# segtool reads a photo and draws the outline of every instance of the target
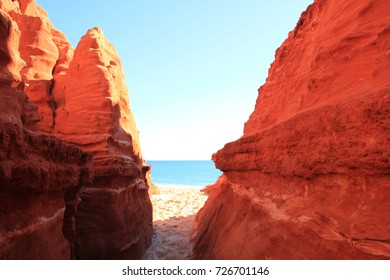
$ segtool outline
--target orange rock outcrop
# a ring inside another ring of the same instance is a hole
[[[21,33],[18,26],[7,12],[0,10],[0,32],[2,40],[0,42],[0,149],[0,259],[68,259],[72,257],[72,243],[65,237],[68,230],[65,225],[69,225],[72,221],[65,217],[66,208],[64,202],[66,193],[82,187],[84,183],[88,183],[89,173],[88,163],[90,156],[79,148],[50,135],[29,129],[39,120],[37,109],[25,94],[23,90],[24,86],[21,76],[22,69],[27,64],[19,57],[18,47]]]
[[[100,29],[92,28],[82,38],[75,50],[73,59],[70,64],[63,90],[63,101],[58,103],[55,132],[59,137],[77,145],[85,151],[93,153],[92,163],[95,178],[93,184],[80,190],[79,194],[81,201],[78,207],[76,219],[76,257],[84,259],[133,258],[140,258],[151,240],[152,225],[151,227],[152,214],[146,177],[149,167],[144,166],[140,149],[138,133],[133,115],[129,108],[128,92],[126,87],[124,75],[119,58],[114,48],[108,41]]]
[[[64,35],[52,26],[45,11],[32,0],[0,0],[1,28],[0,87],[0,146],[0,216],[0,259],[64,259],[69,258],[92,259],[118,259],[141,258],[151,241],[152,225],[152,212],[148,192],[150,180],[149,173],[150,167],[145,165],[142,158],[135,120],[129,107],[128,95],[120,60],[114,48],[98,28],[90,29],[74,51]]]
[[[199,259],[390,259],[390,163],[390,141],[388,137],[390,113],[390,3],[385,0],[355,1],[316,0],[302,15],[295,28],[277,51],[266,82],[260,89],[255,109],[245,126],[243,137],[229,144],[212,156],[217,166],[224,173],[210,191],[208,200],[196,219],[196,236],[194,240],[194,258]]]
[[[21,33],[19,46],[18,48],[21,58],[25,61],[26,65],[21,72],[23,80],[25,84],[24,91],[30,99],[37,106],[40,118],[35,125],[35,129],[41,130],[47,132],[52,132],[55,122],[56,101],[52,98],[56,95],[56,89],[53,90],[54,85],[61,82],[61,75],[66,71],[74,51],[63,33],[55,29],[49,20],[46,12],[38,5],[33,1],[4,1],[2,5],[16,22]]]

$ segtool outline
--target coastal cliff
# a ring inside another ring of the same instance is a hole
[[[64,202],[66,193],[82,187],[84,183],[88,184],[90,155],[74,145],[69,144],[51,135],[30,129],[39,119],[39,115],[35,106],[25,94],[21,73],[26,64],[19,56],[18,48],[21,34],[16,23],[12,19],[9,14],[1,10],[0,15],[1,19],[0,24],[1,37],[0,48],[1,53],[0,66],[0,200],[0,259],[68,259],[72,257],[72,245],[64,233],[69,229],[65,226],[71,224],[69,217],[65,217],[66,208]]]
[[[90,29],[74,51],[64,34],[54,28],[44,10],[31,0],[10,1],[0,0],[1,23],[0,92],[0,180],[0,259],[118,259],[141,258],[151,241],[152,229],[152,206],[149,198],[150,166],[145,165],[142,157],[136,124],[129,106],[129,99],[120,60],[114,48],[98,28]]]
[[[245,126],[243,137],[229,144],[212,156],[216,166],[224,173],[209,190],[209,197],[204,207],[196,216],[193,258],[198,259],[390,259],[390,204],[389,173],[390,143],[388,138],[390,113],[390,2],[385,0],[354,1],[315,0],[301,16],[295,28],[277,51],[265,84],[259,89],[255,109]]]
[[[55,132],[60,138],[72,143],[93,154],[92,164],[94,173],[94,184],[81,189],[79,193],[81,200],[77,210],[76,221],[76,257],[84,259],[133,258],[141,258],[146,246],[150,245],[152,226],[152,207],[149,199],[146,175],[150,167],[144,166],[140,149],[138,133],[133,115],[129,108],[128,93],[120,60],[113,46],[109,43],[100,29],[94,28],[88,31],[86,35],[82,37],[74,52],[74,56],[70,64],[66,79],[64,83],[62,101],[58,103]]]

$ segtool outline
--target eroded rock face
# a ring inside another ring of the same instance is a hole
[[[34,125],[34,129],[49,132],[53,131],[55,123],[55,112],[58,100],[61,100],[61,95],[56,88],[62,87],[63,77],[66,72],[73,54],[73,49],[67,40],[64,34],[54,28],[49,20],[46,12],[38,5],[33,1],[23,0],[17,1],[3,0],[4,6],[8,8],[8,12],[17,24],[21,32],[19,47],[20,56],[25,61],[26,65],[21,72],[24,83],[24,91],[30,99],[37,106],[40,118],[38,122]]]
[[[151,204],[148,193],[148,186],[146,176],[149,170],[149,166],[144,166],[139,145],[139,139],[133,115],[129,109],[128,93],[120,60],[114,48],[105,37],[99,28],[90,29],[82,38],[74,52],[74,57],[70,65],[63,91],[64,100],[58,104],[55,132],[59,137],[79,146],[85,151],[93,152],[93,168],[95,177],[93,185],[80,190],[79,194],[81,201],[78,207],[76,219],[76,257],[84,259],[104,259],[141,258],[144,252],[151,242],[152,218]]]
[[[302,15],[296,27],[277,51],[266,82],[260,89],[255,109],[245,126],[243,138],[226,145],[212,157],[223,174],[211,190],[208,201],[197,217],[194,257],[198,259],[390,259],[390,206],[389,171],[390,145],[388,135],[390,112],[390,23],[390,2],[383,0],[342,2],[317,0]]]
[[[0,258],[19,259],[67,259],[71,258],[104,259],[141,258],[151,241],[152,227],[152,213],[148,190],[150,167],[144,165],[134,118],[129,108],[128,94],[120,61],[116,51],[98,28],[91,29],[81,40],[75,52],[64,35],[52,26],[45,11],[32,0],[0,0],[1,24],[1,38],[6,38],[0,42],[0,195]]]
[[[80,185],[82,173],[88,172],[87,164],[89,156],[76,146],[65,143],[61,140],[50,135],[33,132],[15,124],[0,122],[0,238],[1,242],[0,259],[72,259],[72,245],[62,232],[72,230],[64,228],[64,224],[72,224],[64,218],[65,208],[64,198],[67,191],[71,191]]]
[[[18,48],[21,33],[18,26],[7,12],[0,10],[0,32],[1,36],[0,47],[1,54],[0,61],[0,259],[72,259],[71,244],[65,237],[63,233],[65,205],[64,198],[66,191],[70,191],[81,185],[80,177],[84,173],[89,171],[87,167],[89,156],[76,146],[68,144],[54,136],[29,130],[28,127],[32,126],[39,118],[36,108],[24,93],[21,71],[25,64],[19,55]]]

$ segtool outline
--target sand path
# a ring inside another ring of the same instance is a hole
[[[148,260],[182,260],[189,259],[192,251],[192,245],[190,241],[192,230],[192,224],[196,214],[204,204],[207,198],[199,189],[181,188],[176,188],[160,187],[160,195],[152,195],[151,199],[153,206],[153,222],[154,228],[152,244],[145,254],[143,259]]]

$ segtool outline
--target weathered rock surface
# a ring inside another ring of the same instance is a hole
[[[148,170],[146,170],[146,177],[147,183],[149,187],[149,194],[150,196],[156,194],[160,194],[160,190],[159,189],[153,182],[151,176],[151,167],[150,165]],[[146,165],[146,162],[143,162],[144,165]]]
[[[82,173],[88,172],[87,164],[90,157],[74,145],[66,144],[61,140],[53,136],[30,131],[15,124],[0,122],[0,246],[0,259],[72,259],[72,245],[66,238],[63,231],[68,232],[64,225],[72,222],[64,220],[65,206],[64,199],[66,191],[76,188],[80,185]]]
[[[40,130],[48,132],[52,132],[55,124],[55,117],[56,103],[54,98],[61,99],[61,95],[56,89],[63,84],[62,77],[66,72],[73,54],[73,49],[66,39],[65,35],[55,29],[49,20],[46,12],[38,5],[34,1],[24,0],[17,1],[3,0],[3,3],[7,3],[9,13],[18,26],[21,32],[20,44],[18,48],[20,53],[21,58],[25,61],[26,67],[22,69],[22,77],[25,84],[24,91],[30,99],[37,106],[40,118],[39,122],[35,124],[34,129]]]
[[[76,188],[80,182],[80,177],[83,172],[87,171],[88,155],[74,145],[67,144],[54,136],[26,129],[39,119],[35,108],[23,91],[23,84],[20,73],[25,64],[19,55],[18,49],[20,34],[18,26],[6,12],[0,9],[0,34],[2,39],[0,43],[0,176],[0,259],[71,259],[71,244],[64,236],[63,231],[65,206],[64,201],[65,192]]]
[[[216,166],[223,171],[223,175],[211,189],[207,203],[197,216],[194,258],[201,259],[390,259],[390,163],[390,141],[388,137],[390,114],[390,2],[385,0],[355,1],[350,2],[317,0],[302,15],[296,27],[277,51],[275,61],[271,66],[266,83],[261,87],[254,111],[245,125],[244,134],[239,140],[228,144],[213,156]]]
[[[152,211],[148,191],[150,182],[149,173],[150,167],[145,165],[141,154],[137,130],[129,105],[128,95],[123,72],[117,53],[98,28],[92,29],[82,38],[75,52],[64,35],[52,26],[45,11],[32,0],[0,0],[1,23],[0,62],[0,180],[0,258],[19,259],[65,259],[70,258],[107,259],[140,258],[151,242],[152,226]]]
[[[151,242],[152,222],[152,210],[148,192],[148,187],[146,175],[150,167],[144,166],[139,145],[139,138],[133,115],[129,109],[128,93],[120,60],[114,48],[104,36],[99,28],[90,29],[82,38],[74,52],[74,57],[70,65],[63,91],[63,102],[58,104],[55,132],[59,137],[79,146],[84,150],[93,153],[93,168],[95,177],[93,185],[81,189],[79,193],[81,201],[78,207],[76,218],[76,242],[75,252],[77,258],[98,259],[141,258],[144,252]]]

